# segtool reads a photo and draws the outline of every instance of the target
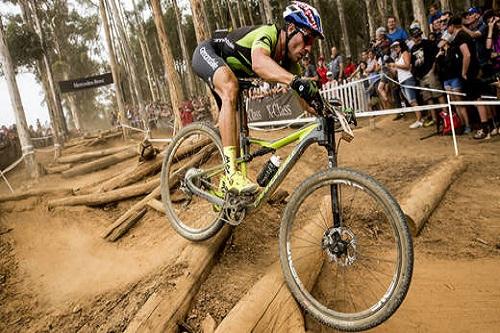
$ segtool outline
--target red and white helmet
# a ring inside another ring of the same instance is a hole
[[[303,27],[309,29],[321,39],[324,39],[324,35],[320,17],[319,13],[316,8],[313,7],[308,4],[298,1],[294,1],[289,5],[288,5],[283,13],[283,17],[286,22],[293,23],[300,27]]]

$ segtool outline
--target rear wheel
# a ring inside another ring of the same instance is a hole
[[[224,223],[222,219],[222,210],[205,199],[191,193],[186,184],[185,175],[195,175],[211,169],[210,175],[195,178],[196,186],[205,191],[223,198],[223,193],[219,192],[220,179],[224,175],[223,160],[223,148],[218,132],[206,124],[196,123],[185,127],[174,137],[167,150],[163,164],[161,176],[161,194],[167,217],[175,230],[184,237],[193,241],[203,241],[215,235],[222,227]]]
[[[281,224],[279,242],[281,264],[285,278],[291,291],[302,307],[320,322],[340,330],[351,331],[365,330],[380,324],[392,315],[400,305],[408,291],[413,269],[413,250],[412,241],[405,217],[398,204],[384,188],[372,178],[361,173],[346,169],[333,169],[313,175],[301,184],[290,200],[285,210]],[[332,200],[336,195],[339,200]]]

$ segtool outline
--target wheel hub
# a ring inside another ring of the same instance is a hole
[[[324,232],[322,242],[322,247],[330,259],[331,260],[343,266],[351,266],[356,260],[356,247],[357,241],[355,236],[349,228],[341,227],[337,228],[331,228]]]

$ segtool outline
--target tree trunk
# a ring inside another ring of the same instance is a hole
[[[261,23],[264,24],[266,24],[268,20],[267,21],[265,9],[264,8],[263,1],[258,1],[259,13],[261,19]],[[314,0],[316,1],[318,0]]]
[[[4,35],[4,30],[1,18],[0,19],[0,53],[3,70],[7,83],[10,98],[13,110],[14,110],[18,135],[20,141],[26,167],[30,178],[35,179],[39,177],[39,172],[38,165],[35,158],[33,146],[30,135],[17,83],[15,76],[15,71],[7,44]]]
[[[401,18],[399,14],[398,5],[398,1],[396,0],[391,0],[392,6],[392,10],[393,16],[395,16],[397,20],[397,21],[401,23]]]
[[[114,202],[121,201],[131,198],[143,195],[152,191],[161,184],[159,177],[146,183],[130,186],[112,191],[104,193],[92,194],[76,196],[52,200],[48,202],[48,207],[51,208],[62,206],[75,206],[79,205],[96,206],[102,205]]]
[[[231,20],[232,30],[234,30],[238,28],[238,24],[232,6],[232,4],[231,0],[226,0],[227,8],[229,15]]]
[[[272,7],[270,1],[271,0],[262,0],[264,7],[266,15],[266,23],[268,24],[273,22],[273,18]]]
[[[133,88],[137,101],[139,107],[139,111],[143,120],[144,128],[148,129],[148,121],[145,109],[144,101],[141,89],[141,85],[139,79],[138,74],[132,54],[128,36],[125,29],[124,23],[122,20],[115,1],[120,1],[118,0],[107,0],[111,5],[111,9],[116,20],[118,33],[119,38],[121,43],[123,43],[123,48],[125,55],[125,59],[130,69]]]
[[[342,31],[342,39],[344,44],[344,48],[346,56],[351,56],[351,52],[348,33],[345,18],[344,11],[343,0],[336,0],[338,10],[339,14],[339,19]]]
[[[109,56],[110,65],[112,73],[115,89],[115,93],[117,102],[118,110],[118,120],[120,124],[128,125],[128,120],[126,116],[125,111],[121,82],[120,72],[116,61],[116,57],[113,46],[110,32],[109,25],[104,4],[104,0],[99,0],[100,14],[104,30],[107,49]],[[128,137],[125,128],[123,129],[124,137]]]
[[[223,13],[221,6],[220,0],[213,0],[215,5],[215,9],[220,20],[221,27],[219,28],[223,29],[228,27],[227,20],[227,18]]]
[[[425,8],[423,0],[412,0],[413,13],[414,15],[415,20],[419,22],[425,35],[428,35],[429,31],[429,27],[427,23],[426,14]]]
[[[253,2],[250,0],[247,1],[249,2],[244,2],[244,4],[248,13],[250,24],[250,25],[254,26],[255,24],[255,22],[253,16]]]
[[[179,38],[181,49],[182,54],[185,62],[187,73],[187,78],[188,96],[191,98],[196,95],[196,90],[193,71],[192,70],[191,63],[189,53],[187,49],[186,41],[182,27],[182,16],[179,9],[177,5],[177,0],[172,0],[172,5],[173,5],[177,21],[177,30]]]
[[[370,40],[375,37],[375,23],[372,11],[371,10],[371,5],[372,1],[370,0],[365,0],[366,11],[367,19],[368,17],[369,34],[370,34],[369,38]]]
[[[381,26],[386,26],[388,13],[387,10],[387,0],[376,0],[377,7],[379,12],[381,22]]]
[[[451,8],[450,0],[442,0],[440,1],[441,5],[441,9],[443,12],[446,11],[452,11],[452,6]],[[496,1],[495,2],[496,4]]]
[[[32,6],[32,13],[37,32],[39,36],[41,42],[44,49],[43,61],[51,94],[50,98],[52,98],[55,109],[54,108],[55,123],[54,125],[58,127],[58,133],[61,135],[59,144],[63,144],[64,138],[68,133],[62,107],[61,102],[60,96],[55,83],[53,74],[47,52],[45,49],[45,38],[38,15],[37,2],[33,1]]]
[[[174,58],[172,53],[169,39],[166,30],[161,8],[160,1],[158,0],[151,0],[153,12],[154,20],[161,45],[161,51],[165,68],[165,77],[168,77],[168,83],[171,103],[176,122],[176,128],[182,127],[180,111],[180,103],[184,98],[180,79],[175,69]]]
[[[68,170],[63,172],[62,175],[65,178],[73,177],[79,175],[85,174],[100,170],[116,164],[123,161],[134,157],[138,154],[135,148],[131,148],[121,152],[115,154],[103,157],[93,161],[76,166]]]
[[[242,6],[243,6],[242,1],[238,1],[240,0],[236,1],[238,14],[239,18],[240,27],[241,26],[247,26],[247,24]]]
[[[318,38],[318,42],[319,54],[325,56],[324,49],[324,41],[319,39]],[[320,4],[319,0],[313,0],[313,6],[317,9],[321,16],[320,6]]]
[[[144,28],[142,19],[138,13],[138,9],[135,0],[132,0],[132,4],[134,9],[135,25],[139,28],[135,31],[139,31],[138,41],[139,40],[141,51],[148,81],[148,83],[152,99],[155,102],[159,100],[159,97],[154,77],[154,70],[151,66],[151,61],[149,58],[149,54],[147,48],[147,40],[144,32]]]
[[[219,16],[219,14],[217,11],[216,0],[210,0],[210,3],[213,14],[214,19],[216,27],[217,30],[221,29],[222,20],[221,19]]]
[[[109,148],[101,150],[82,153],[64,156],[57,158],[56,163],[74,163],[79,162],[86,161],[90,159],[93,159],[110,155],[115,154],[122,151],[133,148],[135,146],[124,146],[120,147]]]

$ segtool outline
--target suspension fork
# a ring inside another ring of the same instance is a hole
[[[332,119],[328,119],[324,118],[324,125],[325,131],[327,138],[327,142],[326,147],[328,155],[328,168],[333,169],[337,167],[337,157],[335,143],[335,135],[334,122]],[[340,189],[338,184],[330,184],[331,203],[332,207],[333,227],[338,228],[342,226],[342,218],[340,210]]]

